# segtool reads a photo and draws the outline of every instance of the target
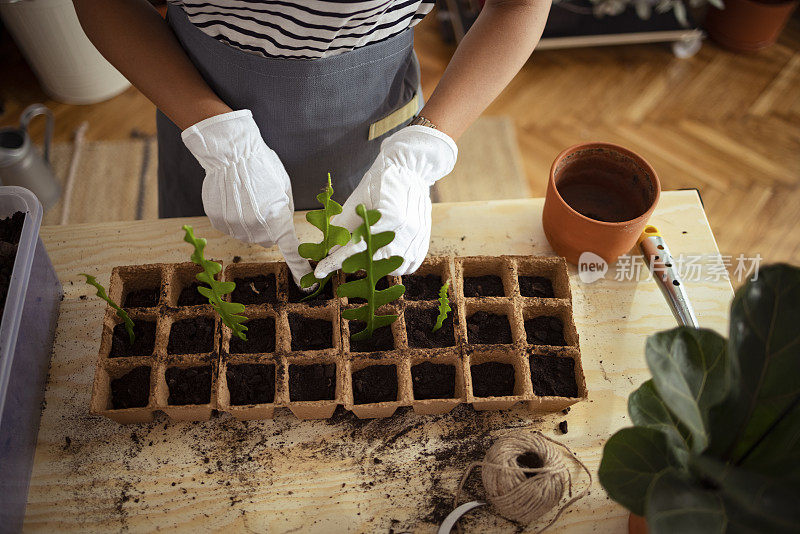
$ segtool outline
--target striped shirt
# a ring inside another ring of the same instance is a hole
[[[315,59],[333,56],[373,43],[387,39],[417,24],[433,7],[435,0],[198,0],[169,0],[173,4],[182,7],[193,24],[206,34],[222,42],[246,52],[274,58]]]

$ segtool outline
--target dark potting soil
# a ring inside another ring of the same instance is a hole
[[[19,211],[6,218],[0,219],[0,241],[14,245],[18,244],[20,239],[22,230],[24,223],[25,213]]]
[[[516,457],[517,464],[522,468],[535,469],[543,468],[544,463],[539,455],[533,452],[526,452]],[[538,473],[533,472],[525,473],[526,478],[536,477]]]
[[[307,317],[296,314],[289,314],[289,322],[291,337],[291,347],[292,351],[314,350],[319,350],[333,347],[333,326],[331,322],[327,320]]]
[[[520,292],[523,297],[555,298],[552,282],[548,278],[537,276],[519,276],[519,280]]]
[[[151,368],[147,366],[140,366],[135,368],[120,377],[110,381],[111,403],[113,409],[123,409],[147,406],[149,399],[149,389]]]
[[[277,293],[276,278],[274,272],[266,275],[260,275],[249,277],[235,278],[234,280],[236,287],[231,294],[231,301],[247,305],[250,304],[256,304],[273,303],[277,302]]]
[[[504,288],[503,283],[500,277],[495,275],[486,275],[475,277],[464,277],[463,282],[464,285],[463,289],[465,297],[500,296],[504,296]]]
[[[184,319],[173,323],[170,331],[168,343],[167,352],[171,354],[195,354],[212,352],[214,348],[214,336],[215,322],[213,318],[207,317],[192,317],[194,318]]]
[[[191,405],[206,404],[210,402],[211,391],[212,373],[211,366],[202,366],[200,367],[179,368],[175,367],[167,369],[165,374],[167,385],[169,390],[168,405]]]
[[[370,352],[392,350],[395,348],[393,334],[390,326],[385,326],[374,330],[371,338],[363,340],[353,340],[352,335],[359,332],[365,328],[366,324],[361,321],[349,321],[350,337],[350,352]]]
[[[0,318],[2,318],[4,308],[9,288],[18,245],[20,238],[25,216],[24,212],[17,212],[9,217],[0,220]]]
[[[349,282],[364,278],[365,274],[363,271],[358,271],[357,273],[345,274],[345,282]],[[376,290],[383,290],[387,289],[390,285],[388,277],[381,277],[376,284]],[[366,300],[360,297],[348,297],[348,303],[355,304],[366,303]]]
[[[156,287],[157,288],[144,288],[131,291],[127,293],[124,299],[123,308],[144,308],[157,306],[159,301],[160,289]]]
[[[397,373],[395,364],[390,364],[386,365],[375,365],[367,367],[357,371],[352,374],[352,383],[354,402],[356,404],[362,404],[393,401],[397,401],[398,390]]]
[[[455,376],[456,370],[454,365],[448,364],[436,364],[426,361],[411,367],[413,390],[414,398],[418,400],[433,399],[446,399],[454,397],[455,389]]]
[[[311,293],[305,292],[300,288],[290,279],[289,286],[289,293],[288,291],[289,302],[295,303],[300,302],[313,306],[322,304],[329,300],[333,299],[333,284],[330,280],[320,293],[308,300],[303,301],[301,300]]]
[[[405,299],[410,300],[437,300],[441,288],[443,284],[440,276],[435,274],[427,275],[403,275],[402,282],[406,289],[404,295]]]
[[[201,284],[199,281],[195,281],[182,289],[177,301],[177,306],[192,306],[206,304],[210,303],[208,299],[199,293],[198,286],[209,287],[205,284]]]
[[[515,371],[513,365],[499,362],[487,362],[480,364],[471,366],[471,373],[473,389],[473,393],[475,397],[487,397],[510,396],[514,395],[515,375]]]
[[[528,344],[539,345],[563,346],[566,345],[563,333],[563,324],[560,318],[553,316],[539,316],[524,321],[524,325]]]
[[[575,377],[574,367],[575,363],[571,357],[562,357],[532,354],[529,358],[533,388],[536,395],[543,396],[578,397],[578,389]]]
[[[239,365],[227,365],[226,376],[227,383],[230,394],[230,405],[244,405],[272,403],[274,401],[276,374],[274,364],[237,364]]]
[[[232,335],[229,344],[229,353],[234,354],[243,354],[270,353],[275,351],[276,338],[275,325],[275,319],[270,317],[251,319],[244,324],[248,329],[245,333],[248,341],[241,340],[238,336]]]
[[[302,365],[292,364],[288,366],[290,401],[310,401],[331,400],[335,399],[336,379],[336,364],[320,364]]]
[[[133,345],[130,344],[130,339],[124,323],[119,323],[114,327],[112,335],[112,343],[109,355],[109,358],[136,356],[148,356],[152,354],[154,350],[156,329],[156,322],[137,320],[134,324],[133,330],[135,337]]]
[[[474,344],[508,344],[512,343],[512,336],[510,326],[507,315],[498,315],[483,311],[478,311],[467,318],[467,322],[468,342]]]
[[[409,346],[415,348],[437,348],[455,346],[453,319],[454,310],[450,312],[439,330],[431,332],[438,316],[438,308],[419,309],[407,308],[405,311],[405,316],[408,339]]]

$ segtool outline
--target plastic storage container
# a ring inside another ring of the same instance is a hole
[[[20,210],[26,214],[14,264],[7,298],[3,315],[0,319],[0,526],[0,530],[14,532],[20,530],[24,516],[33,458],[37,439],[41,405],[50,358],[62,288],[39,235],[43,212],[41,204],[33,193],[20,186],[0,187],[0,218],[5,218]]]

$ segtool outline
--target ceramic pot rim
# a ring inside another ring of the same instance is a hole
[[[608,227],[623,227],[645,221],[650,217],[660,199],[661,185],[655,170],[645,159],[636,153],[620,145],[602,142],[592,142],[590,143],[582,143],[571,146],[561,151],[552,163],[549,176],[549,185],[559,202],[573,215],[584,221]],[[618,152],[632,159],[648,173],[650,180],[654,185],[654,195],[651,203],[647,210],[638,217],[624,221],[614,222],[601,221],[587,217],[574,209],[563,199],[555,183],[555,172],[557,167],[567,156],[580,151],[592,149],[605,149]]]

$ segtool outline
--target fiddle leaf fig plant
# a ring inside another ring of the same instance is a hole
[[[762,268],[757,277],[736,292],[731,308],[729,339],[709,330],[681,327],[651,336],[646,343],[646,361],[653,377],[630,395],[627,408],[634,426],[621,429],[606,442],[599,470],[599,480],[611,497],[637,515],[645,516],[652,533],[761,532],[798,532],[800,524],[800,404],[800,268],[782,264]]]
[[[124,327],[128,334],[130,344],[133,345],[135,340],[134,327],[134,323],[125,310],[123,309],[107,295],[105,288],[98,282],[95,277],[82,272],[80,275],[86,277],[86,283],[96,288],[96,295],[107,302],[115,310],[117,315],[124,321]]]
[[[240,303],[229,302],[222,300],[223,296],[233,292],[237,284],[231,281],[218,281],[215,276],[222,270],[221,264],[204,258],[204,249],[207,243],[207,239],[195,237],[192,227],[187,224],[182,227],[185,232],[184,240],[195,248],[191,256],[191,261],[200,266],[204,270],[196,275],[197,280],[208,286],[198,286],[198,292],[207,298],[219,315],[223,323],[230,328],[233,334],[245,341],[247,328],[243,323],[249,319],[241,315],[246,307]]]
[[[297,249],[300,256],[313,261],[319,261],[326,257],[334,245],[344,246],[351,240],[351,234],[347,229],[330,223],[331,218],[342,212],[342,206],[332,199],[333,191],[330,173],[328,173],[328,180],[326,188],[316,197],[323,209],[309,211],[306,215],[307,221],[320,230],[323,235],[322,241],[318,243],[301,243]],[[321,292],[335,273],[331,272],[322,280],[317,279],[312,271],[301,278],[300,284],[302,288],[312,287],[315,283],[319,284],[316,290],[301,300],[304,301],[312,298]]]
[[[434,326],[431,332],[436,332],[443,326],[443,322],[447,319],[448,314],[451,310],[449,303],[448,291],[449,287],[449,280],[440,288],[438,302],[439,300],[439,312]]]
[[[343,310],[342,315],[345,319],[363,321],[366,325],[364,329],[350,336],[354,340],[359,341],[371,338],[374,330],[392,323],[397,319],[397,315],[376,315],[376,310],[382,306],[399,298],[406,291],[403,285],[397,284],[383,290],[377,290],[376,285],[379,280],[401,266],[403,258],[397,255],[375,261],[374,255],[378,250],[392,242],[395,236],[395,232],[389,231],[372,234],[371,228],[381,217],[379,210],[367,210],[363,203],[356,206],[356,213],[365,221],[353,233],[353,239],[357,242],[364,240],[366,247],[364,251],[355,254],[345,259],[342,264],[342,270],[348,274],[361,270],[365,272],[366,277],[341,284],[337,290],[337,296],[342,297],[360,297],[366,300],[366,304],[358,308]]]

